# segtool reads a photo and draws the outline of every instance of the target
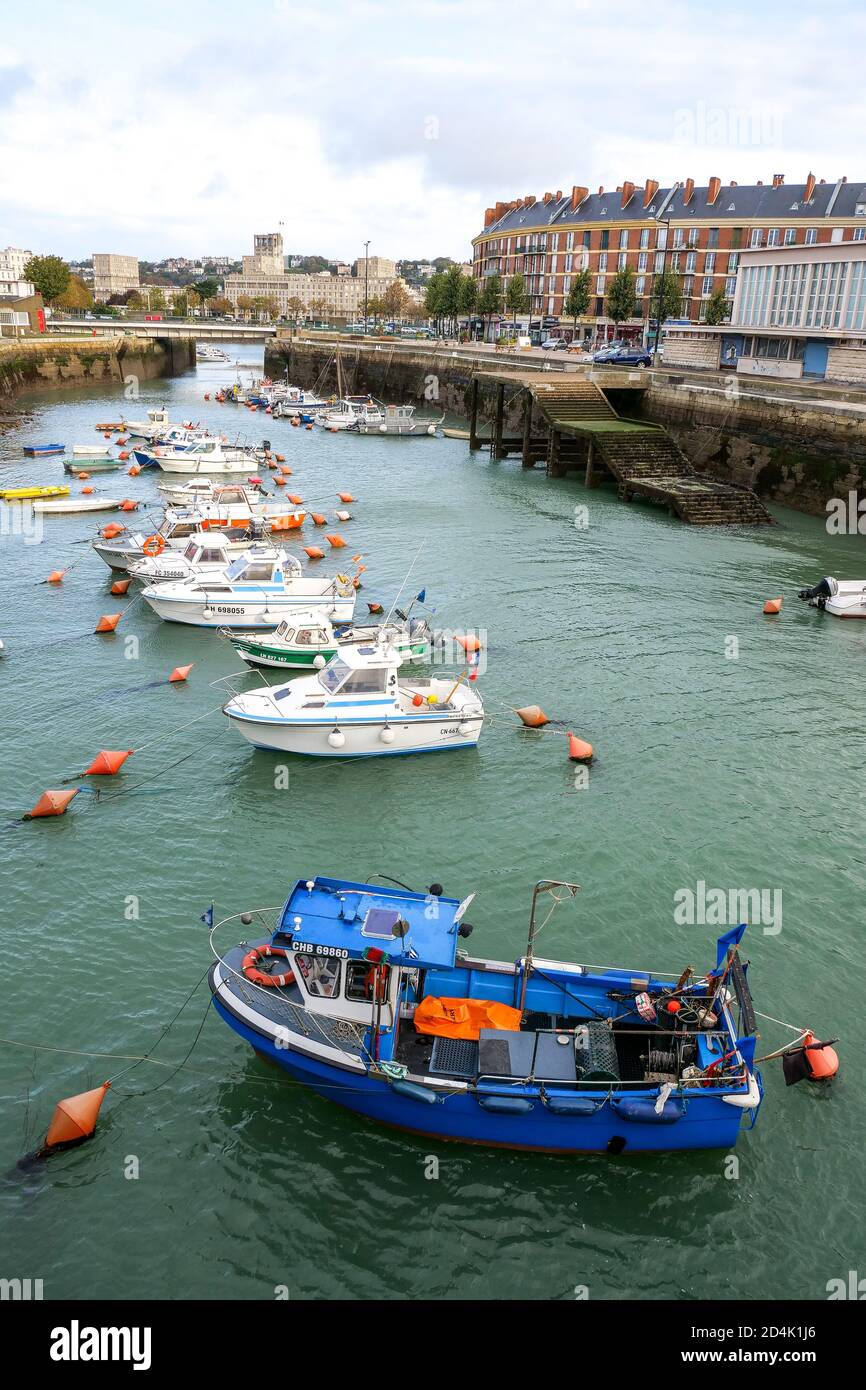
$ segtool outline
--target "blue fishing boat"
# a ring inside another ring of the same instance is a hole
[[[62,444],[55,443],[53,444],[41,444],[37,445],[23,446],[23,453],[28,456],[33,457],[47,456],[61,454],[65,453],[65,446]]]
[[[648,1152],[732,1147],[744,1120],[753,1127],[764,1095],[755,1064],[755,1015],[740,943],[746,927],[737,926],[718,938],[714,964],[699,977],[688,966],[680,974],[579,964],[541,958],[536,952],[540,900],[551,906],[576,895],[577,885],[544,880],[534,888],[526,953],[514,962],[474,957],[459,948],[472,929],[464,918],[474,894],[460,903],[434,884],[425,895],[403,887],[320,878],[296,882],[282,908],[253,910],[214,923],[212,909],[206,914],[215,961],[208,976],[216,1011],[258,1053],[324,1097],[373,1120],[437,1138],[551,1152]],[[241,924],[250,938],[221,952],[216,936]]]

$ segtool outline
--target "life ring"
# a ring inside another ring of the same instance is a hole
[[[160,555],[165,548],[165,538],[156,532],[146,538],[142,546],[143,554],[149,557],[156,557]]]
[[[241,969],[245,978],[251,982],[266,987],[281,987],[294,982],[294,974],[290,969],[281,974],[271,974],[256,968],[257,962],[264,958],[271,957],[279,957],[288,958],[288,952],[284,949],[266,945],[259,947],[252,948],[243,959]]]

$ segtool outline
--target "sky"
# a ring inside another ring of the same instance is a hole
[[[371,256],[468,259],[487,205],[550,190],[684,179],[753,182],[782,172],[792,184],[808,175],[866,181],[862,134],[866,126],[866,10],[840,0],[823,8],[802,0],[692,0],[651,6],[644,0],[394,0],[388,2],[283,0],[149,0],[137,7],[99,0],[33,0],[4,6],[0,26],[0,243],[79,260],[101,250],[141,257],[249,254],[254,232],[282,231],[286,251],[355,260],[369,238]]]

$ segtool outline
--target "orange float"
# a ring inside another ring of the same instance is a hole
[[[339,492],[337,495],[342,502],[346,503],[350,503],[355,501],[354,497],[351,493],[345,492]]]
[[[116,595],[125,595],[127,592],[131,582],[130,578],[123,580],[118,580],[113,582],[110,589],[110,593]]]
[[[125,528],[116,522],[112,522],[101,529],[101,534],[104,539],[112,539],[123,532]]]
[[[265,945],[250,950],[243,959],[241,969],[246,979],[255,984],[266,987],[281,987],[294,982],[294,975],[292,971],[288,970],[280,974],[271,974],[257,968],[258,962],[266,958],[277,957],[288,959],[288,952],[282,948]]]
[[[46,1137],[42,1153],[57,1148],[63,1148],[78,1144],[91,1137],[95,1130],[101,1106],[111,1083],[107,1081],[97,1088],[65,1099],[57,1103]]]
[[[88,480],[91,476],[90,472],[84,471],[80,471],[77,475],[78,480],[84,481]]]
[[[62,583],[66,570],[55,570],[50,573],[45,582],[49,584],[58,584]]]
[[[343,548],[346,544],[345,540],[337,533],[326,533],[325,538],[333,548]]]
[[[314,522],[317,526],[321,526],[327,524],[327,519],[325,515],[313,512],[312,511],[311,515]]]
[[[572,733],[568,732],[568,758],[573,761],[586,762],[591,761],[593,754],[593,748],[591,744],[578,738]]]
[[[99,633],[113,632],[116,628],[122,616],[122,612],[113,614],[102,615],[99,619],[94,632]]]
[[[83,775],[93,775],[112,776],[116,775],[129,756],[133,754],[134,750],[101,750],[86,770]]]
[[[87,486],[82,489],[82,495],[92,495],[94,492],[94,488],[90,486]]]
[[[818,1082],[828,1081],[837,1074],[839,1067],[839,1060],[838,1055],[832,1047],[821,1043],[810,1030],[803,1040],[804,1054],[809,1075],[808,1079]]]
[[[304,547],[306,555],[312,560],[317,560],[325,558],[325,553],[318,547],[314,546]]]
[[[770,599],[765,602],[763,608],[764,615],[775,615],[780,613],[783,603],[783,596],[774,599]]]
[[[540,728],[549,723],[549,719],[538,705],[533,705],[515,710],[525,726],[532,728]]]
[[[180,683],[186,681],[193,667],[194,663],[174,668],[168,679],[169,683]]]
[[[49,789],[44,792],[30,812],[23,817],[24,820],[63,815],[66,811],[70,803],[78,793],[78,788],[70,789]]]

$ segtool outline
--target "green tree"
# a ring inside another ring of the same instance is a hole
[[[476,308],[478,300],[478,283],[472,275],[466,275],[463,279],[460,289],[459,302],[459,313],[467,317],[467,321],[471,320]]]
[[[56,306],[68,312],[80,312],[91,308],[93,303],[92,295],[82,279],[72,273],[67,288],[57,297]]]
[[[385,291],[383,297],[387,312],[393,321],[404,315],[408,304],[408,295],[404,286],[400,280],[394,280]]]
[[[503,293],[501,277],[497,272],[488,277],[482,287],[478,301],[478,311],[487,321],[485,333],[485,339],[489,338],[492,326],[492,316],[501,311]]]
[[[129,296],[126,302],[128,308],[137,312],[143,310],[145,301],[142,295],[139,291],[133,291]]]
[[[508,281],[505,296],[505,302],[511,318],[515,319],[529,308],[529,299],[526,288],[526,283],[523,274],[518,272],[511,276]]]
[[[231,301],[224,296],[217,296],[211,302],[211,311],[216,314],[223,315],[230,313],[232,309]]]
[[[32,256],[24,268],[23,277],[34,284],[36,290],[47,304],[53,304],[68,288],[71,276],[70,268],[59,256]]]
[[[424,304],[426,312],[433,321],[437,333],[441,334],[442,319],[445,309],[445,278],[443,273],[437,272],[431,276],[426,289]]]
[[[166,305],[165,296],[163,290],[159,287],[152,287],[147,290],[148,298],[148,309],[155,312],[164,312]]]
[[[176,293],[173,299],[172,311],[175,316],[182,317],[186,317],[189,308],[188,297],[187,293]]]
[[[464,277],[458,265],[449,265],[442,275],[441,298],[441,313],[448,326],[449,332],[454,333],[457,317],[459,311],[461,290]]]
[[[586,269],[574,275],[571,282],[570,288],[563,305],[563,314],[573,319],[573,337],[577,336],[577,319],[587,314],[589,308],[591,291],[591,280],[590,271]]]
[[[656,275],[652,293],[652,317],[656,319],[659,327],[669,318],[679,317],[682,307],[682,282],[680,276],[668,269]]]
[[[731,308],[730,302],[726,297],[723,290],[719,289],[712,293],[707,301],[704,317],[705,322],[709,325],[718,325],[729,319]]]
[[[203,301],[205,302],[213,298],[218,294],[220,287],[220,281],[215,277],[211,276],[207,276],[195,282],[193,288]]]
[[[287,301],[287,315],[292,323],[297,324],[298,319],[304,315],[304,304],[301,298],[296,295],[292,295]]]
[[[606,303],[607,316],[613,321],[615,330],[619,324],[635,316],[637,303],[634,272],[627,267],[616,272],[609,284]]]

